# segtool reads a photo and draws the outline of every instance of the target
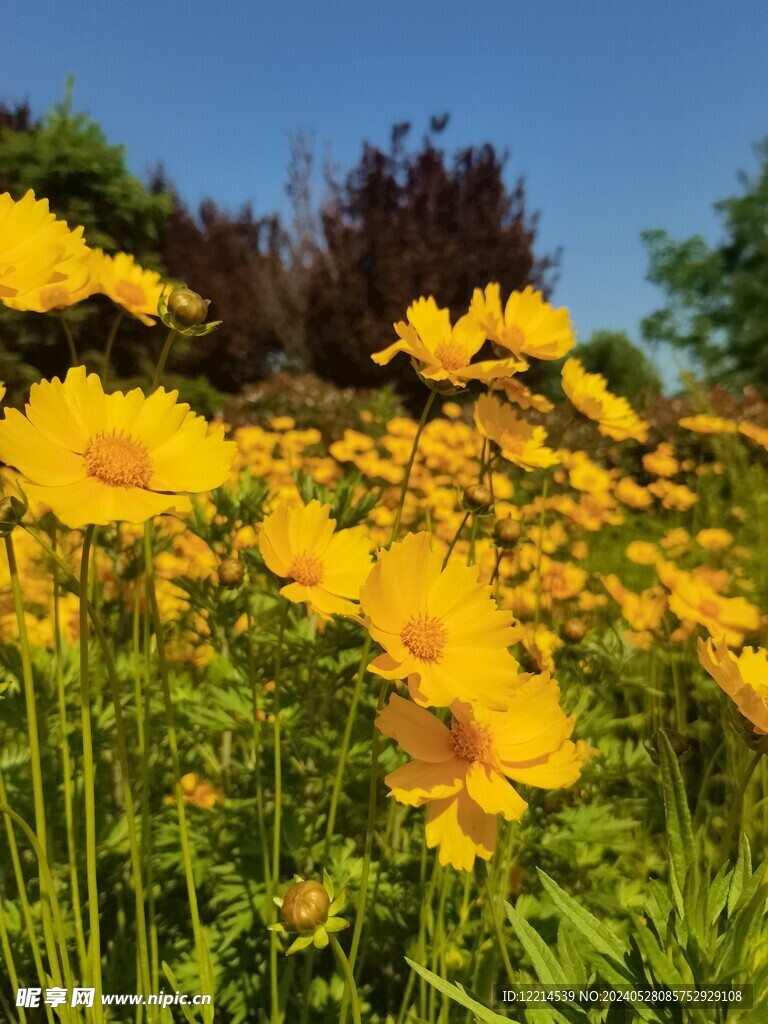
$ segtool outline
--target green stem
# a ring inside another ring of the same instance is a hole
[[[730,854],[734,838],[739,830],[741,821],[744,797],[750,781],[763,755],[763,750],[757,750],[750,762],[732,802],[731,809],[723,835],[722,859],[727,858]]]
[[[201,993],[213,995],[214,991],[212,966],[205,936],[200,919],[186,816],[184,797],[181,785],[181,771],[174,711],[165,652],[164,629],[159,609],[155,584],[152,536],[152,522],[145,523],[144,538],[145,570],[157,648],[157,658],[165,708],[166,728],[171,756],[183,867],[185,876],[195,947],[198,973],[201,981]],[[213,1021],[213,1005],[205,1007],[203,1015],[205,1021]]]
[[[270,858],[267,840],[264,809],[263,786],[261,771],[261,723],[258,693],[258,684],[256,676],[251,638],[253,629],[253,624],[250,604],[249,593],[246,593],[246,616],[247,630],[246,635],[247,649],[247,667],[252,696],[253,718],[254,766],[256,795],[257,817],[261,844],[265,889],[269,888],[271,875]]]
[[[429,396],[424,407],[417,429],[408,463],[407,464],[403,481],[400,498],[388,547],[395,541],[399,530],[403,509],[408,489],[412,469],[418,449],[419,441],[437,393],[436,391],[430,390]]]
[[[8,934],[2,902],[2,896],[0,893],[0,950],[2,950],[3,960],[7,966],[8,978],[11,984],[12,991],[18,991],[19,985],[13,952],[9,942]],[[25,1024],[26,1020],[26,1015],[23,1008],[19,1008],[19,1017],[21,1024]],[[9,1021],[12,1020],[10,1013],[7,1013]]]
[[[273,702],[274,772],[274,809],[272,867],[272,883],[267,894],[274,918],[277,919],[277,909],[272,902],[272,897],[276,894],[280,881],[280,868],[282,805],[281,748],[280,717],[280,677],[282,669],[283,644],[288,611],[288,601],[281,598],[277,648],[275,657]],[[280,1024],[281,1017],[277,965],[278,940],[276,932],[270,932],[270,964],[271,1016],[272,1024]]]
[[[495,902],[496,897],[491,882],[490,866],[486,863],[486,890],[489,908],[495,933],[509,982],[513,985],[517,984],[517,980],[510,961],[504,937]]]
[[[124,312],[120,307],[114,320],[105,346],[103,371],[102,376],[102,383],[105,389],[107,382],[109,373],[111,356],[114,343],[118,329],[123,318]]]
[[[153,379],[151,390],[154,392],[160,386],[164,372],[167,359],[174,341],[177,336],[177,332],[171,329],[168,334],[165,340],[164,346],[157,364]]]
[[[451,555],[468,520],[471,513],[467,510],[452,540],[451,541],[444,559],[442,568],[444,569],[447,565]]]
[[[81,557],[79,618],[80,676],[80,702],[83,751],[83,777],[85,800],[86,849],[86,871],[89,912],[89,939],[91,959],[89,983],[95,989],[94,1014],[97,1020],[104,1020],[101,1000],[102,986],[99,899],[97,872],[95,781],[93,746],[90,711],[90,684],[88,646],[88,580],[89,562],[94,526],[89,524],[85,532]]]
[[[369,633],[364,642],[361,654],[359,669],[357,674],[342,741],[341,749],[332,792],[328,815],[323,858],[327,862],[334,829],[339,798],[351,740],[352,733],[371,646],[371,638]]]
[[[539,520],[539,534],[537,546],[536,583],[534,625],[534,643],[535,641],[535,632],[539,624],[540,616],[541,592],[541,569],[543,557],[543,546],[547,497],[549,485],[549,476],[547,475],[544,480],[541,493],[541,508]]]
[[[338,962],[346,985],[346,993],[350,1003],[351,1007],[354,1024],[361,1024],[361,1016],[359,998],[352,969],[349,961],[345,955],[341,946],[334,934],[330,933],[329,936],[330,943],[336,956]]]
[[[73,335],[70,327],[64,315],[60,315],[59,319],[62,326],[70,356],[70,366],[73,367],[79,365],[79,359],[77,353]]]

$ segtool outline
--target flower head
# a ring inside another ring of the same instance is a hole
[[[562,386],[565,393],[575,407],[584,415],[597,423],[600,433],[615,440],[634,439],[643,442],[647,440],[648,424],[640,419],[625,399],[614,395],[608,390],[605,378],[599,374],[586,372],[580,360],[576,358],[569,358],[562,369]]]
[[[706,580],[678,568],[671,563],[660,560],[656,567],[661,581],[670,590],[669,609],[683,621],[701,625],[715,638],[734,645],[742,643],[745,635],[757,630],[760,624],[760,611],[743,597],[724,597]]]
[[[0,424],[0,458],[23,473],[22,488],[28,496],[49,506],[62,522],[74,529],[87,524],[105,525],[118,519],[139,523],[166,512],[186,513],[192,508],[185,492],[203,492],[217,487],[227,479],[236,453],[234,443],[223,440],[223,426],[210,430],[206,420],[190,411],[189,405],[177,403],[178,392],[159,389],[147,398],[140,389],[106,395],[98,375],[89,375],[83,366],[70,369],[63,383],[57,378],[32,385],[26,415],[9,408]]]
[[[504,707],[517,685],[517,664],[507,648],[519,638],[510,615],[497,609],[489,587],[479,582],[478,569],[453,561],[442,570],[442,552],[430,550],[429,533],[410,534],[381,555],[360,592],[361,607],[372,638],[383,646],[385,652],[372,662],[369,669],[386,679],[407,679],[412,698],[422,705],[447,706],[455,699],[484,702],[490,706]]]
[[[331,507],[313,499],[306,505],[291,506],[283,504],[264,520],[259,536],[259,548],[268,568],[278,576],[291,580],[280,590],[283,596],[297,603],[305,602],[324,619],[334,614],[352,615],[357,613],[360,590],[370,570],[370,542],[364,527],[335,531],[335,521],[330,517]]]
[[[678,421],[680,426],[693,432],[704,434],[725,433],[735,433],[738,429],[737,422],[720,417],[703,414],[691,416],[682,418]]]
[[[319,950],[329,945],[329,935],[343,930],[349,926],[345,919],[336,916],[343,908],[345,897],[344,891],[334,898],[334,887],[330,876],[324,871],[322,884],[315,881],[306,881],[300,876],[294,876],[294,883],[282,897],[272,897],[279,908],[284,922],[269,926],[269,930],[280,933],[291,931],[299,932],[298,936],[287,950],[286,956],[313,945]]]
[[[0,300],[15,309],[45,312],[59,305],[70,305],[69,296],[78,293],[88,282],[90,252],[84,240],[82,226],[70,231],[66,223],[50,212],[47,199],[36,200],[33,190],[29,190],[20,201],[14,201],[8,192],[0,195]]]
[[[558,705],[559,687],[547,676],[527,678],[511,698],[504,711],[456,701],[451,704],[452,721],[449,727],[428,711],[394,694],[375,722],[381,733],[394,739],[414,760],[387,775],[385,781],[396,801],[413,806],[428,804],[426,839],[428,848],[439,847],[439,863],[461,870],[471,870],[476,856],[489,860],[495,848],[499,813],[507,820],[518,820],[528,805],[508,780],[543,788],[557,788],[570,785],[578,779],[582,758],[570,738],[574,723]]]
[[[99,251],[97,276],[98,280],[98,291],[106,295],[147,326],[153,326],[155,322],[153,317],[158,315],[158,304],[164,290],[164,285],[159,273],[144,269],[136,263],[133,256],[122,252],[112,256]]]
[[[475,423],[481,435],[494,441],[500,447],[502,457],[528,471],[553,465],[559,461],[557,454],[545,445],[547,434],[546,429],[541,425],[534,426],[519,418],[512,407],[501,402],[492,395],[486,394],[479,397],[476,403],[474,415]]]
[[[462,388],[471,378],[486,381],[499,377],[507,377],[518,370],[527,368],[525,361],[515,358],[472,362],[472,358],[481,348],[485,340],[485,335],[481,327],[468,315],[463,316],[452,327],[448,309],[438,307],[434,299],[421,297],[407,309],[407,322],[400,321],[394,325],[399,340],[383,350],[372,355],[372,359],[379,365],[387,365],[398,352],[405,352],[410,355],[417,371],[424,381],[431,386],[445,385]]]
[[[706,643],[699,637],[698,644],[698,654],[701,665],[733,701],[740,713],[752,723],[755,733],[762,735],[768,734],[768,652],[763,648],[745,647],[738,656],[730,651],[724,639],[714,640],[710,638]]]
[[[555,360],[561,358],[569,352],[575,343],[575,333],[566,308],[555,309],[544,300],[542,293],[529,285],[522,291],[513,291],[509,296],[502,314],[499,283],[491,283],[483,290],[475,289],[468,314],[482,329],[486,337],[518,356],[528,356],[543,360]]]

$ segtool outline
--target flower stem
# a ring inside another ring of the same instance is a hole
[[[280,879],[280,869],[282,800],[280,709],[280,680],[283,656],[283,644],[288,611],[288,600],[281,599],[277,647],[275,656],[273,706],[274,723],[273,727],[274,747],[274,805],[272,868],[272,881],[267,896],[276,921],[277,909],[272,903],[272,897],[276,894]],[[276,932],[270,932],[270,962],[271,1016],[272,1024],[281,1024],[280,997],[277,969],[278,938]]]
[[[412,469],[417,452],[420,438],[424,428],[437,392],[431,389],[426,402],[418,425],[411,452],[406,468],[402,486],[400,498],[388,547],[396,540],[400,525],[404,505],[408,489]]]
[[[65,337],[70,357],[70,366],[74,367],[79,364],[79,360],[76,349],[72,331],[64,315],[60,315],[59,318]]]
[[[350,963],[335,935],[331,933],[329,936],[330,943],[333,949],[342,972],[346,986],[346,991],[351,1007],[354,1024],[361,1024],[361,1016],[359,998]]]
[[[763,750],[759,749],[754,754],[744,775],[737,791],[732,800],[731,809],[723,835],[722,859],[729,857],[735,835],[739,831],[742,815],[744,797],[751,778],[763,756]]]
[[[165,341],[164,346],[157,364],[154,375],[151,389],[153,393],[160,386],[164,372],[167,359],[174,341],[177,336],[177,332],[172,329],[170,329]]]
[[[198,971],[201,984],[201,994],[215,995],[212,966],[205,936],[200,919],[181,779],[181,772],[174,712],[166,660],[163,623],[160,615],[155,584],[152,536],[152,524],[149,520],[145,525],[144,536],[145,570],[157,648],[157,657],[165,708],[166,728],[171,756],[183,867],[186,881]],[[203,1016],[206,1022],[213,1020],[213,1005],[205,1007]]]
[[[124,311],[120,307],[114,320],[107,339],[105,347],[102,377],[102,383],[105,389],[107,382],[109,373],[111,356],[114,343],[118,329],[123,319]]]
[[[486,891],[490,913],[494,929],[509,982],[514,986],[518,980],[516,977],[510,961],[495,901],[496,897],[491,882],[491,874],[489,865],[486,862]]]
[[[459,526],[450,543],[443,562],[442,568],[444,569],[447,565],[451,555],[470,516],[470,512],[466,511]]]

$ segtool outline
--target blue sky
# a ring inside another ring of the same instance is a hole
[[[711,203],[738,190],[737,171],[756,169],[752,145],[768,133],[768,8],[763,0],[485,0],[356,0],[284,0],[267,4],[245,0],[176,0],[117,2],[23,0],[0,44],[0,100],[28,98],[37,113],[61,97],[67,72],[75,72],[75,105],[100,121],[111,141],[126,144],[130,166],[140,177],[160,158],[185,199],[193,204],[206,194],[233,209],[250,199],[258,213],[287,209],[284,192],[290,133],[301,129],[312,134],[320,158],[327,152],[342,169],[356,162],[363,139],[385,146],[392,123],[409,119],[418,140],[432,113],[450,112],[452,122],[443,137],[447,149],[489,141],[512,152],[509,175],[526,174],[530,207],[541,211],[539,252],[563,245],[562,271],[555,298],[570,307],[581,339],[597,328],[622,329],[639,341],[639,320],[660,303],[660,293],[643,279],[648,265],[638,233],[646,227],[664,227],[678,237],[700,231],[716,241],[719,227]]]

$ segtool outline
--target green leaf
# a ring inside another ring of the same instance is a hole
[[[658,987],[660,983],[669,987],[685,984],[675,965],[671,961],[649,928],[636,919],[633,935],[651,971],[654,987]]]
[[[174,990],[179,990],[180,987],[170,966],[164,961],[162,961],[162,970]],[[180,1004],[179,1007],[186,1021],[190,1024],[198,1024],[198,1021],[192,1012],[187,1006]]]
[[[573,979],[568,979],[566,973],[539,934],[525,919],[522,914],[505,901],[507,915],[525,951],[529,957],[538,979],[543,984],[549,984],[562,985]]]
[[[626,951],[617,937],[593,915],[587,911],[574,899],[566,893],[542,869],[537,869],[542,885],[559,912],[577,928],[598,952],[615,962],[616,967],[624,974],[627,981],[633,980],[625,962]]]
[[[684,889],[685,881],[689,867],[694,855],[694,838],[690,810],[688,805],[684,782],[678,760],[664,731],[659,730],[659,751],[661,758],[661,772],[670,857],[680,889]]]
[[[741,835],[738,854],[727,896],[727,913],[729,918],[732,916],[746,883],[752,875],[751,852],[750,846],[746,835]]]
[[[559,955],[565,969],[568,979],[580,985],[587,985],[587,972],[576,945],[567,928],[561,923],[558,929],[557,943]]]
[[[499,1015],[468,995],[459,983],[451,984],[432,972],[406,957],[405,960],[412,969],[438,991],[453,1001],[474,1013],[476,1018],[484,1024],[521,1024],[508,1017]]]

